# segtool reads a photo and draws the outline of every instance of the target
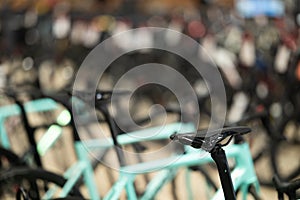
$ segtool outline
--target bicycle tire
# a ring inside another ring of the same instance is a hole
[[[33,169],[25,167],[18,168],[14,168],[7,170],[1,171],[0,178],[0,199],[4,199],[4,197],[8,196],[13,197],[11,196],[16,196],[14,189],[21,187],[27,190],[30,198],[33,200],[41,199],[43,193],[45,193],[45,189],[51,184],[56,186],[62,188],[66,182],[66,179],[61,176],[56,174],[39,168],[37,169]],[[77,186],[74,186],[68,195],[69,196],[79,197],[83,198]]]
[[[291,149],[293,146],[293,145],[287,142],[281,142],[277,144],[272,146],[271,157],[271,162],[273,170],[273,172],[279,176],[281,180],[286,181],[288,181],[295,178],[299,175],[300,171],[300,167],[299,163],[297,164],[294,163],[298,161],[296,159],[295,162],[284,162],[283,161],[283,156],[280,154],[284,154],[283,150],[285,146],[289,146]],[[284,163],[286,164],[289,163],[288,166],[291,168],[287,171],[282,169],[285,169],[286,168],[281,165]],[[289,157],[285,155],[284,157],[287,158]]]
[[[255,130],[253,136],[249,141],[253,161],[256,171],[257,177],[261,185],[272,187],[273,185],[271,180],[272,178],[272,173],[265,173],[261,170],[260,169],[264,168],[269,170],[271,172],[273,171],[273,167],[271,163],[271,159],[272,139],[268,133],[267,131],[263,130],[264,129],[264,125],[258,125],[261,126],[259,129],[257,125],[255,126],[256,132]]]
[[[6,164],[7,167],[16,166],[24,166],[25,164],[18,155],[17,155],[11,151],[2,147],[0,147],[0,168],[3,169]],[[5,164],[4,163],[5,161]]]
[[[279,124],[278,128],[283,139],[281,140],[276,140],[272,142],[271,148],[271,152],[270,159],[274,175],[277,174],[280,179],[284,181],[289,181],[297,177],[300,173],[300,158],[298,161],[297,158],[299,158],[297,154],[293,154],[293,152],[298,152],[300,149],[298,135],[299,137],[299,125],[300,127],[299,119],[295,116],[291,117],[288,117]],[[288,159],[291,157],[297,159]]]
[[[246,124],[252,128],[252,132],[249,136],[245,137],[249,144],[253,161],[255,167],[258,180],[260,184],[269,187],[273,187],[272,178],[273,173],[264,173],[261,169],[263,167],[271,172],[273,172],[273,168],[271,160],[272,147],[273,143],[276,139],[274,136],[273,125],[268,116],[267,117],[263,117],[251,118]]]

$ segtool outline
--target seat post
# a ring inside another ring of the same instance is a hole
[[[37,150],[37,142],[36,144],[34,133],[35,135],[35,129],[30,125],[28,117],[23,103],[17,99],[16,98],[15,103],[19,106],[20,110],[20,113],[23,121],[24,127],[25,128],[27,137],[31,146],[31,148],[33,152],[33,157],[35,162],[38,167],[42,167],[42,163],[41,159]]]
[[[222,148],[222,147],[218,145],[214,147],[210,153],[217,166],[218,171],[221,182],[222,187],[225,198],[225,200],[236,200],[236,196],[235,194],[233,185],[231,177],[230,171],[227,160],[225,152]]]
[[[107,121],[110,131],[114,146],[118,159],[120,163],[120,166],[124,166],[126,165],[125,156],[121,146],[118,142],[117,138],[118,134],[117,127],[116,123],[113,118],[109,112],[109,111],[106,105],[102,106],[101,106],[100,110],[104,113],[103,114]]]

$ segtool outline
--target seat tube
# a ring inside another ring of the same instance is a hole
[[[81,142],[76,142],[75,145],[75,149],[78,156],[79,161],[84,163],[85,166],[83,170],[84,176],[84,181],[88,189],[90,196],[91,199],[94,200],[100,200],[100,196],[97,189],[97,186],[94,174],[93,173],[93,169],[89,160],[88,155],[88,151]]]
[[[216,146],[210,153],[217,166],[218,171],[225,198],[225,200],[236,200],[236,197],[232,181],[230,171],[227,160],[225,152],[220,146]]]
[[[113,118],[109,112],[108,108],[106,106],[102,106],[101,110],[103,111],[103,115],[104,115],[107,121],[111,134],[114,146],[118,159],[120,163],[120,166],[125,166],[126,162],[125,161],[125,157],[121,146],[118,142],[117,137],[118,135],[117,126]]]
[[[34,129],[30,124],[28,118],[25,108],[22,102],[15,100],[15,103],[19,106],[20,110],[20,113],[23,121],[24,127],[26,131],[26,134],[30,144],[32,147],[34,159],[37,165],[37,166],[42,167],[42,162],[39,154],[37,150],[37,142],[36,144],[34,133],[35,135]]]

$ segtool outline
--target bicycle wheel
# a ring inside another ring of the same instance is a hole
[[[256,171],[257,176],[259,180],[260,184],[267,186],[272,186],[272,182],[273,170],[270,159],[271,156],[272,140],[271,136],[266,127],[260,119],[256,120],[254,120],[246,124],[252,129],[252,133],[247,136],[247,140],[249,144],[252,156]]]
[[[287,141],[282,141],[280,142],[275,143],[272,147],[271,156],[271,162],[273,170],[273,172],[279,176],[281,180],[286,181],[288,181],[300,175],[300,159],[298,153],[300,149],[300,145],[296,143],[294,143]]]
[[[12,166],[18,166],[25,165],[19,157],[14,153],[9,150],[8,150],[4,148],[0,147],[0,169],[4,169],[8,168]]]
[[[16,168],[2,171],[0,177],[0,199],[11,199],[15,197],[17,192],[18,188],[24,188],[28,193],[29,198],[33,200],[44,199],[43,196],[48,189],[55,187],[56,191],[54,197],[59,194],[59,193],[66,182],[66,179],[56,174],[46,171],[42,169],[32,169],[22,167],[24,168]],[[82,197],[82,196],[77,187],[73,187],[68,196]]]

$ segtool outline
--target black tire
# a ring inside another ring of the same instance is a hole
[[[35,200],[41,199],[41,198],[45,192],[45,190],[51,186],[55,186],[59,188],[62,188],[66,182],[66,179],[58,175],[51,172],[46,171],[42,169],[32,169],[25,167],[20,168],[16,168],[8,170],[1,171],[0,178],[0,199],[12,198],[16,196],[17,189],[21,187],[28,191],[28,196],[29,194],[30,199]],[[81,193],[77,187],[73,187],[68,196],[82,197]]]
[[[292,144],[288,142],[284,141],[272,146],[273,147],[271,153],[271,162],[274,174],[278,174],[281,180],[286,181],[287,181],[291,180],[297,177],[300,173],[300,163],[299,165],[300,160],[299,157],[292,157],[295,159],[289,159],[289,154],[295,149],[299,149],[299,145]]]
[[[6,168],[8,168],[12,166],[23,166],[25,165],[19,157],[14,153],[13,152],[2,147],[0,147],[0,167],[1,169]]]
[[[266,186],[272,186],[272,180],[273,170],[270,159],[271,155],[271,146],[272,140],[271,135],[272,131],[270,131],[270,120],[266,117],[252,117],[250,113],[249,120],[242,120],[241,124],[251,127],[252,131],[250,134],[243,136],[249,145],[252,157],[253,163],[255,167],[256,174],[260,184]],[[260,169],[266,169],[271,173],[267,173]]]
[[[268,144],[265,144],[258,153],[254,154],[253,159],[255,163],[256,168],[259,169],[263,166],[265,170],[257,170],[257,174],[259,179],[260,184],[269,187],[273,187],[272,177],[276,173],[283,181],[288,181],[298,176],[300,172],[300,161],[299,157],[295,152],[299,152],[300,148],[299,143],[296,138],[288,138],[287,130],[292,130],[289,127],[290,123],[295,124],[295,130],[298,130],[299,126],[299,122],[290,118],[286,118],[286,119],[276,123],[271,124],[263,125],[265,129],[267,134],[267,138],[259,139],[262,141],[267,141]],[[291,157],[294,158],[296,159],[291,159]],[[255,137],[257,141],[258,138]]]
[[[277,174],[279,178],[283,181],[289,181],[297,177],[300,173],[300,159],[298,153],[300,149],[299,136],[299,131],[300,123],[297,117],[293,117],[285,120],[279,127],[280,132],[285,139],[280,140],[276,140],[271,147],[271,162],[274,174]]]

